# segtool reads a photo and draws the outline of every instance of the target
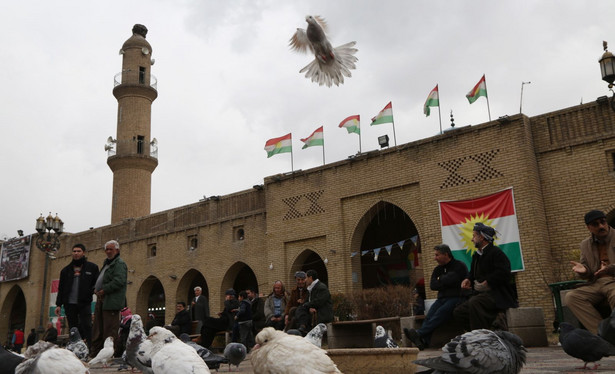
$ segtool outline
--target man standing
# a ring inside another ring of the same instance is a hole
[[[430,287],[433,291],[438,291],[437,299],[431,307],[421,327],[417,330],[404,328],[404,332],[407,338],[411,341],[421,350],[429,346],[430,339],[434,330],[452,317],[454,308],[464,300],[461,288],[461,282],[467,277],[468,273],[467,266],[462,262],[454,258],[449,246],[445,244],[435,245],[435,259],[438,264],[434,269],[431,276]]]
[[[571,261],[573,271],[583,279],[591,280],[587,284],[568,292],[565,297],[565,303],[586,329],[594,334],[598,332],[598,326],[602,319],[600,313],[596,310],[595,305],[607,300],[612,310],[615,306],[615,249],[615,230],[608,225],[604,212],[597,210],[592,210],[585,215],[584,220],[590,235],[580,243],[580,262]]]
[[[296,286],[291,292],[289,300],[286,306],[284,319],[285,317],[285,332],[291,329],[295,329],[299,326],[296,326],[294,318],[296,310],[296,308],[303,304],[305,301],[307,296],[306,281],[306,273],[302,271],[296,271],[295,274]]]
[[[12,339],[12,344],[14,351],[20,354],[21,354],[21,350],[23,346],[24,342],[24,335],[23,331],[19,328],[14,330],[14,333]]]
[[[454,309],[454,318],[464,323],[465,328],[470,330],[479,329],[507,328],[507,326],[494,326],[494,322],[499,313],[503,313],[509,308],[516,308],[518,305],[512,280],[511,267],[509,259],[501,249],[493,244],[496,233],[494,229],[480,222],[475,224],[473,231],[472,241],[477,250],[472,257],[470,273],[461,283],[461,289],[475,292],[469,299]]]
[[[68,322],[69,328],[77,327],[81,336],[89,347],[91,346],[92,336],[92,321],[91,304],[93,299],[94,287],[99,274],[99,269],[97,265],[88,261],[85,255],[86,247],[82,244],[75,244],[72,249],[72,262],[62,269],[60,273],[56,303],[55,314],[59,317],[63,305],[65,313]]]
[[[32,328],[30,333],[27,338],[27,346],[29,347],[35,344],[37,340],[37,336],[36,332],[34,328]]]
[[[265,326],[266,319],[264,311],[264,299],[259,297],[255,287],[251,287],[246,290],[248,298],[251,304],[252,317],[253,325],[253,335],[256,336]]]
[[[209,303],[207,298],[202,293],[202,287],[198,286],[194,288],[195,296],[191,304],[192,306],[192,321],[198,321],[196,331],[200,331],[202,327],[204,319],[209,316]]]
[[[92,335],[92,348],[90,352],[90,357],[95,357],[102,348],[105,340],[109,336],[113,337],[115,344],[119,344],[118,333],[120,322],[120,311],[126,304],[127,270],[127,265],[120,257],[120,246],[117,241],[111,240],[106,243],[104,247],[107,258],[104,263],[96,282],[95,287],[95,293],[97,297],[95,308],[95,315]]]
[[[301,306],[297,308],[295,317],[299,326],[299,331],[304,335],[312,329],[315,324],[322,323],[328,323],[333,321],[333,306],[331,296],[329,291],[327,285],[319,281],[317,270],[308,270],[306,273],[306,282],[308,293],[308,298]],[[312,323],[314,314],[316,317],[316,323]]]

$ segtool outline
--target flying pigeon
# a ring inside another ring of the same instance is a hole
[[[223,353],[225,358],[229,359],[229,372],[232,364],[238,367],[240,363],[244,360],[247,354],[247,349],[243,344],[239,343],[229,343],[225,348]]]
[[[135,313],[132,317],[129,334],[126,343],[126,357],[125,361],[131,366],[141,371],[146,374],[150,374],[153,373],[151,366],[151,359],[150,354],[152,345],[151,340],[148,340],[145,334],[141,317]]]
[[[323,349],[317,347],[305,339],[295,335],[290,335],[270,327],[265,327],[255,338],[256,344],[251,352],[251,360],[253,368],[255,374],[267,373],[288,374],[313,374],[326,373],[328,374],[341,373],[335,364]],[[285,359],[291,357],[293,359]]]
[[[322,344],[322,339],[327,330],[326,326],[324,323],[320,323],[312,329],[304,338],[305,339],[316,346],[320,348],[321,348]]]
[[[104,342],[103,348],[98,352],[97,356],[88,362],[90,366],[98,363],[102,363],[105,368],[109,366],[109,362],[112,358],[114,353],[114,348],[113,337],[109,336]]]
[[[559,325],[560,331],[560,335],[559,340],[564,351],[569,355],[584,361],[584,365],[581,369],[587,369],[587,364],[593,361],[594,365],[593,370],[597,369],[599,364],[595,363],[602,358],[615,355],[615,347],[604,339],[585,330],[576,328],[568,323],[564,322]]]
[[[423,359],[414,361],[415,364],[420,365],[434,369],[432,373],[462,373],[485,374],[491,373],[512,374],[519,373],[526,360],[526,351],[521,339],[517,336],[506,331],[494,331],[483,329],[477,329],[458,336],[454,338],[442,348],[443,354],[438,357]]]
[[[162,327],[155,326],[151,329],[148,339],[152,341],[151,360],[151,367],[154,374],[210,374],[208,367],[194,349],[183,343],[169,330]]]
[[[337,86],[344,83],[344,76],[351,77],[350,70],[356,68],[355,62],[359,60],[353,55],[357,52],[357,48],[353,48],[356,42],[350,42],[340,46],[333,48],[326,35],[327,25],[324,19],[319,16],[313,16],[309,15],[305,18],[308,25],[307,30],[299,28],[292,37],[289,43],[291,48],[299,52],[309,52],[314,53],[316,59],[299,71],[305,73],[305,77],[311,79],[311,81],[329,87],[333,84]]]
[[[14,353],[10,352],[6,350],[0,345],[0,362],[2,363],[0,366],[0,374],[10,374],[14,373],[15,368],[23,361],[24,361],[24,357],[18,355]]]
[[[71,327],[69,334],[69,341],[66,347],[69,351],[73,352],[81,361],[87,362],[88,357],[89,353],[89,350],[86,343],[82,340],[77,327]]]
[[[40,341],[32,346],[28,347],[24,356],[26,360],[19,364],[15,369],[15,374],[40,373],[40,374],[55,373],[65,373],[86,374],[90,373],[88,369],[83,362],[78,359],[72,352],[64,348],[60,348],[54,344],[48,342]]]
[[[376,331],[374,344],[374,348],[398,348],[398,346],[392,338],[390,337],[382,326],[378,325],[376,328]]]
[[[198,355],[204,360],[207,365],[209,369],[219,369],[220,365],[223,364],[229,363],[229,360],[225,357],[214,354],[213,352],[202,346],[190,340],[189,334],[182,333],[179,338],[183,342],[193,348],[194,348]]]

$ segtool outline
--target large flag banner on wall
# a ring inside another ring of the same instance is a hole
[[[469,269],[471,264],[471,258],[476,249],[471,241],[472,237],[473,227],[478,221],[496,229],[496,236],[495,245],[501,248],[508,257],[511,263],[512,272],[525,270],[520,243],[520,238],[514,202],[512,187],[490,195],[468,200],[452,201],[439,201],[442,237],[443,243],[449,245],[455,258],[465,262]]]

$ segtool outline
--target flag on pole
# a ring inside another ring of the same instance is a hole
[[[512,272],[524,270],[524,265],[520,242],[520,238],[515,208],[512,187],[501,191],[490,195],[468,200],[452,201],[439,201],[441,221],[442,241],[449,245],[455,258],[465,262],[469,268],[471,264],[471,258],[476,250],[471,240],[474,225],[480,221],[496,230],[496,239],[493,244],[501,248],[510,260]]]
[[[477,100],[480,96],[488,97],[487,94],[485,75],[483,75],[481,79],[479,81],[474,87],[466,96],[470,104],[471,104]]]
[[[426,100],[424,106],[424,114],[428,117],[430,114],[430,107],[439,107],[439,100],[438,85],[436,85],[434,89],[431,91]]]
[[[386,123],[393,123],[393,121],[392,102],[389,102],[382,111],[380,111],[378,115],[372,118],[371,126]]]
[[[324,126],[322,126],[317,129],[308,137],[300,140],[305,143],[302,149],[313,146],[324,146],[323,127]]]
[[[267,152],[267,156],[268,158],[276,154],[281,153],[292,152],[292,140],[291,133],[278,138],[274,138],[267,141],[264,148]]]
[[[350,116],[342,121],[339,125],[340,128],[345,127],[349,134],[350,133],[355,133],[360,134],[360,115],[352,115],[354,116]]]

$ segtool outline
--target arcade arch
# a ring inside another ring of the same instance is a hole
[[[7,294],[7,295],[2,305],[0,312],[2,316],[8,316],[8,318],[4,320],[6,322],[0,326],[0,336],[8,336],[8,334],[12,334],[13,330],[17,328],[22,328],[25,332],[26,308],[26,303],[23,291],[18,285],[14,285]],[[34,328],[34,326],[30,326],[29,328]]]
[[[324,260],[315,252],[309,249],[306,249],[298,255],[291,266],[291,272],[289,278],[293,283],[287,286],[287,290],[295,286],[294,283],[294,275],[296,271],[306,271],[312,269],[317,271],[319,278],[319,280],[328,285],[329,285],[328,276],[328,272]]]
[[[162,284],[158,278],[154,276],[150,276],[144,280],[137,294],[137,310],[132,312],[144,316],[142,320],[147,321],[146,317],[149,314],[154,314],[156,325],[162,326],[165,322],[165,314],[166,310],[165,303],[166,298],[164,289]]]
[[[227,289],[231,288],[238,292],[246,289],[249,287],[255,287],[257,292],[259,292],[260,286],[253,270],[245,262],[237,262],[231,266],[226,273],[221,284],[220,294],[221,296],[221,305],[223,305],[225,293]]]
[[[190,305],[195,296],[194,289],[195,287],[200,286],[202,289],[202,296],[206,297],[207,300],[209,300],[209,290],[207,282],[201,272],[195,269],[189,269],[184,275],[180,281],[177,288],[176,293],[176,301],[184,301],[188,305]]]

